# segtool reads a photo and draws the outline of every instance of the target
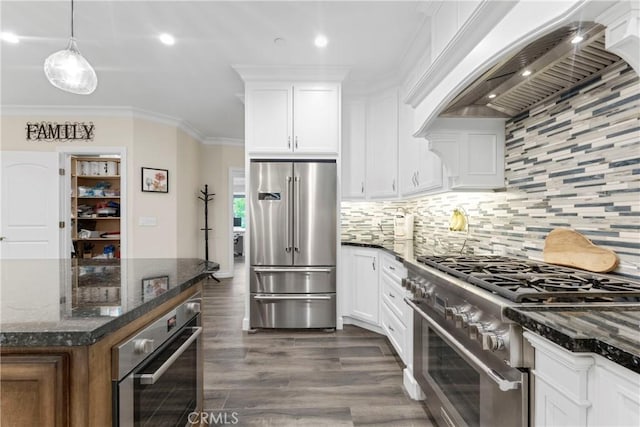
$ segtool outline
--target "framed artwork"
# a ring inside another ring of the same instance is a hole
[[[142,299],[144,303],[166,292],[169,288],[169,276],[159,276],[161,277],[148,278],[142,280]]]
[[[168,185],[169,181],[168,174],[168,170],[162,169],[150,168],[142,167],[141,180],[141,187],[143,192],[151,192],[168,193]]]

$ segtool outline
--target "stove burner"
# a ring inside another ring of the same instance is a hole
[[[516,302],[531,301],[549,301],[553,300],[576,301],[594,300],[603,301],[617,301],[621,299],[640,302],[640,283],[590,273],[535,261],[497,256],[419,256],[418,261]]]

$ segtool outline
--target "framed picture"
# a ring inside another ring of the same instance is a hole
[[[169,276],[159,276],[161,277],[148,278],[142,280],[142,299],[144,303],[166,292],[169,288]]]
[[[143,192],[151,192],[168,193],[168,185],[169,181],[168,174],[168,170],[142,167],[141,180],[141,186]]]

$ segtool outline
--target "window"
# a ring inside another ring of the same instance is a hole
[[[233,222],[234,227],[239,227],[246,228],[245,217],[245,195],[234,195],[233,202],[233,208],[234,224]]]

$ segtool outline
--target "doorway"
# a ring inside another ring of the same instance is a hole
[[[233,265],[234,275],[243,269],[245,258],[245,250],[246,242],[245,238],[246,222],[246,209],[245,176],[244,169],[236,168],[230,168],[229,175],[229,188],[231,211],[231,219],[232,223],[230,224],[231,238],[230,258],[232,259],[231,265]]]
[[[60,195],[64,218],[68,219],[67,231],[63,236],[63,246],[67,255],[76,258],[127,258],[127,166],[125,149],[117,147],[97,147],[87,148],[69,147],[62,150],[64,158],[63,190]]]

